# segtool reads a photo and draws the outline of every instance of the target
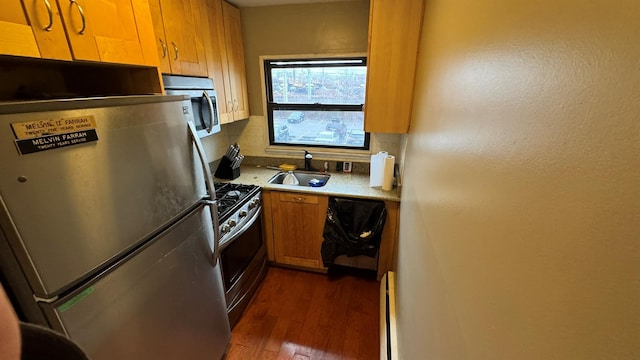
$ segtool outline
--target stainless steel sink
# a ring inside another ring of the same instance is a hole
[[[312,186],[309,182],[315,182],[318,184],[313,187],[318,187],[326,185],[330,178],[330,174],[314,172],[298,171],[293,171],[294,176],[296,177],[299,183],[297,186]],[[269,184],[283,184],[283,181],[288,172],[279,172],[272,177],[268,181]]]

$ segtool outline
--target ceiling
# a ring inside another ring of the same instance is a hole
[[[323,2],[346,1],[355,1],[353,0],[229,0],[229,2],[239,7],[244,7],[267,6],[276,5],[291,4],[295,4],[318,3]]]

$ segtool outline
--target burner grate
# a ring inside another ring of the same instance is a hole
[[[218,214],[221,221],[237,207],[240,206],[250,199],[255,192],[259,191],[259,187],[254,185],[249,185],[226,183],[214,183],[216,199],[218,203]]]

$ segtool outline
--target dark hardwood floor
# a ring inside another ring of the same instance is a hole
[[[225,359],[232,360],[294,359],[298,360],[337,359],[353,359],[372,360],[379,359],[379,284],[375,278],[342,274],[325,275],[275,267],[270,267],[263,283],[232,332],[231,344]]]

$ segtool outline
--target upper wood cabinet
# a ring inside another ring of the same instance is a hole
[[[204,34],[207,30],[208,24],[203,22],[207,18],[202,16],[203,0],[150,0],[150,4],[156,40],[156,48],[160,58],[161,69],[163,73],[200,76],[208,76],[204,45]]]
[[[218,101],[218,108],[220,115],[220,119],[222,124],[228,123],[234,121],[232,101],[227,102],[227,98],[232,99],[227,58],[227,51],[224,33],[224,23],[222,11],[222,0],[206,0],[206,10],[207,21],[209,25],[209,31],[205,32],[205,50],[209,77],[213,79]]]
[[[39,54],[35,57],[64,60],[72,60],[71,52],[67,40],[61,16],[55,0],[21,0],[31,25],[31,29],[36,40],[38,50]]]
[[[367,87],[365,105],[365,131],[370,132],[395,133],[407,133],[410,124],[417,57],[424,7],[424,0],[395,1],[389,0],[371,0],[370,5],[368,55],[367,66]]]
[[[206,14],[208,18],[209,30],[205,37],[205,47],[209,77],[213,78],[218,100],[218,108],[220,112],[222,124],[228,123],[249,117],[249,109],[247,91],[247,86],[240,14],[239,9],[221,0],[206,0]]]
[[[74,59],[128,64],[149,65],[157,66],[158,62],[151,39],[153,31],[148,2],[144,0],[57,0],[62,16],[68,39]]]
[[[61,17],[55,0],[6,0],[0,15],[0,54],[66,60],[72,59]]]
[[[243,39],[240,14],[240,10],[227,2],[223,2],[223,12],[225,36],[227,55],[229,86],[228,93],[232,94],[226,98],[227,106],[227,110],[231,107],[233,115],[233,120],[245,119],[249,117],[249,108],[247,90],[246,71],[244,57]]]
[[[20,0],[9,0],[4,2],[2,11],[0,11],[0,54],[21,56],[40,57],[40,53],[38,47],[33,31],[25,14]]]
[[[0,53],[4,54],[65,60],[85,60],[105,62],[156,66],[158,62],[153,45],[153,37],[150,14],[146,0],[18,0],[9,0],[0,14]]]

